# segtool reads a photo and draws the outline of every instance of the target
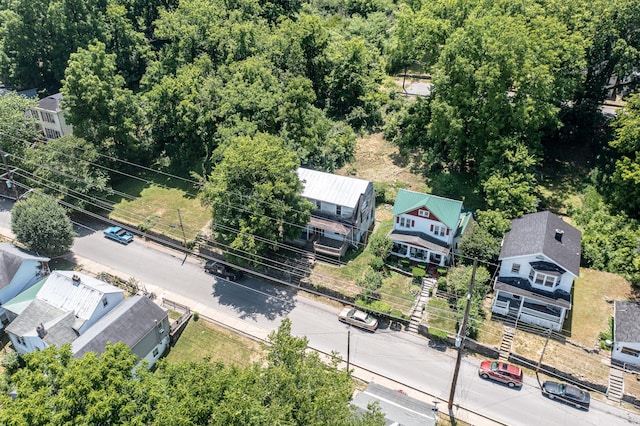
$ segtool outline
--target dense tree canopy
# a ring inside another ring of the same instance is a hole
[[[171,364],[161,361],[155,371],[149,372],[144,366],[136,367],[136,358],[124,343],[109,345],[101,356],[89,352],[81,358],[73,358],[69,345],[48,348],[24,356],[26,366],[9,375],[9,384],[18,394],[13,401],[5,391],[1,393],[0,423],[7,425],[113,424],[178,425],[271,425],[282,424],[308,426],[332,424],[350,426],[385,425],[383,416],[378,407],[359,415],[349,404],[352,393],[351,379],[347,372],[336,368],[338,360],[326,365],[316,353],[307,353],[307,339],[291,336],[291,322],[286,318],[280,327],[269,335],[270,344],[264,361],[245,368],[202,362],[194,362]]]
[[[286,239],[297,237],[302,231],[310,217],[311,203],[301,197],[302,185],[296,172],[298,162],[295,154],[288,150],[282,140],[276,137],[261,133],[253,137],[245,136],[235,138],[226,146],[222,147],[221,160],[215,167],[203,191],[202,196],[205,203],[211,206],[213,213],[213,229],[217,240],[239,255],[250,258],[254,255],[263,253],[268,250],[278,250],[278,244]]]
[[[16,202],[12,209],[11,220],[11,227],[18,241],[25,245],[27,249],[48,256],[56,256],[66,253],[72,245],[75,234],[70,220],[67,216],[64,208],[52,197],[37,193],[29,195],[26,199]]]

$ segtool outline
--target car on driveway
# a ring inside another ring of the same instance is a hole
[[[556,399],[565,402],[578,408],[583,408],[588,410],[590,403],[590,394],[575,387],[570,385],[551,381],[545,381],[542,386],[542,394],[550,399]]]
[[[511,388],[523,386],[523,373],[520,368],[504,362],[487,360],[482,362],[478,374],[485,379],[491,379],[506,384]]]
[[[210,260],[205,263],[204,271],[208,273],[231,281],[235,281],[241,278],[243,274],[242,272],[222,263],[215,261]]]
[[[113,226],[104,230],[103,233],[106,238],[112,239],[123,244],[128,244],[133,241],[133,234],[118,226]]]
[[[340,313],[338,317],[339,321],[364,329],[373,332],[377,329],[378,325],[378,320],[371,315],[357,309],[353,308],[345,307]]]

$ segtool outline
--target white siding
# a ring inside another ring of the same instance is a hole
[[[640,366],[640,356],[636,356],[628,354],[623,353],[623,348],[628,348],[632,350],[637,351],[640,355],[640,342],[635,343],[625,342],[615,342],[612,352],[612,359],[616,360],[623,363],[634,364],[632,365]]]
[[[499,276],[504,277],[513,277],[528,278],[531,268],[529,264],[532,262],[546,261],[544,262],[556,263],[551,260],[547,256],[541,255],[533,255],[518,257],[506,258],[502,259]],[[565,272],[560,278],[560,284],[553,288],[539,287],[548,291],[552,291],[558,289],[570,292],[573,283],[574,277],[570,272]],[[520,264],[519,273],[512,272],[513,264]]]

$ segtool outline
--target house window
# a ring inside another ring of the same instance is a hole
[[[108,304],[108,300],[105,296],[102,301],[103,307],[106,307]]]
[[[156,357],[157,357],[159,352],[157,348],[154,348],[153,352],[153,356]]]
[[[511,272],[514,273],[519,273],[520,269],[520,264],[515,263],[513,264],[512,265]]]
[[[446,228],[445,227],[436,225],[435,227],[434,225],[434,235],[444,236]]]
[[[21,336],[17,336],[17,341],[20,345],[25,346],[26,344],[24,338]]]
[[[52,115],[48,112],[41,112],[42,120],[49,123],[55,123],[55,121]]]
[[[534,283],[539,286],[551,288],[555,287],[557,281],[557,277],[538,272],[532,270],[529,275],[529,279]]]
[[[631,356],[640,357],[640,351],[632,348],[626,347],[623,346],[621,349],[621,353],[627,355]]]
[[[421,209],[419,210],[418,211],[418,215],[422,217],[428,218],[430,214],[431,213],[427,210],[423,210]]]
[[[337,216],[341,216],[341,207],[342,206],[338,205],[336,207],[336,214]]]
[[[315,204],[317,208],[317,209],[321,209],[321,201],[317,200],[316,199]]]

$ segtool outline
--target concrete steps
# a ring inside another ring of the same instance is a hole
[[[607,392],[607,398],[613,402],[620,403],[623,397],[624,393],[624,380],[623,371],[616,368],[610,368],[609,384]]]
[[[503,335],[499,351],[499,357],[500,361],[507,362],[510,356],[513,339],[515,335],[515,328],[508,324],[504,324],[503,329]]]
[[[423,306],[426,306],[432,293],[432,289],[437,285],[437,281],[432,278],[424,278],[422,283],[420,295],[419,294],[413,307],[409,325],[408,324],[407,331],[413,332],[417,334],[419,330],[419,325],[422,321],[424,312]]]

